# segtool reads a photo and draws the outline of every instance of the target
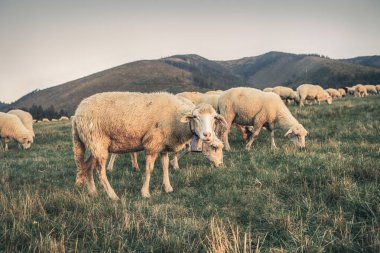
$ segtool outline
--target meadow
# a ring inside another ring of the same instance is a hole
[[[224,153],[224,167],[220,169],[213,168],[202,155],[194,153],[186,156],[179,162],[180,170],[170,170],[170,177],[174,192],[166,194],[161,187],[162,172],[158,158],[151,182],[151,198],[145,200],[140,194],[144,169],[144,155],[139,153],[140,172],[134,172],[131,166],[129,155],[121,155],[115,164],[114,171],[108,173],[109,180],[121,200],[114,202],[109,199],[95,177],[98,191],[97,196],[89,196],[86,188],[74,188],[76,169],[72,154],[71,129],[70,122],[35,123],[36,138],[31,150],[20,150],[14,142],[9,151],[0,153],[0,252],[272,252],[380,252],[380,95],[363,98],[347,98],[334,101],[332,105],[325,104],[300,107],[290,106],[291,111],[309,132],[306,141],[306,150],[297,150],[291,142],[283,137],[284,132],[276,131],[277,150],[271,150],[268,134],[264,129],[250,152],[245,150],[241,137],[235,131],[230,138],[232,151]]]

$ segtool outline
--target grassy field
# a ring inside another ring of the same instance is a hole
[[[306,140],[307,148],[304,152],[296,150],[291,142],[283,138],[279,130],[276,134],[278,150],[271,151],[268,135],[264,130],[250,152],[245,151],[240,137],[234,132],[230,138],[232,151],[224,155],[225,168],[215,170],[200,154],[190,154],[180,161],[181,169],[170,173],[171,183],[175,192],[168,194],[164,193],[161,186],[162,170],[158,159],[151,182],[151,199],[143,199],[140,195],[143,171],[135,172],[131,169],[129,156],[120,156],[116,162],[114,171],[108,174],[110,182],[121,199],[112,203],[96,180],[99,192],[97,196],[88,196],[87,189],[76,189],[74,185],[76,170],[72,154],[70,122],[60,122],[35,125],[36,138],[31,150],[20,150],[13,143],[7,153],[0,153],[0,252],[222,252],[380,252],[380,96],[363,98],[350,98],[336,101],[331,105],[291,107],[292,112],[310,133]],[[143,154],[139,154],[140,167],[144,168]]]

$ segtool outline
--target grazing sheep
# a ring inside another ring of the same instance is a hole
[[[60,121],[66,121],[71,120],[66,116],[61,116],[59,120]]]
[[[265,92],[272,92],[273,90],[273,88],[269,87],[265,88],[262,90]]]
[[[326,100],[327,103],[330,104],[332,103],[332,98],[322,87],[318,85],[308,84],[301,84],[297,89],[297,91],[300,97],[300,106],[304,106],[305,99],[313,101],[316,100],[320,105],[320,102]]]
[[[361,84],[358,84],[354,86],[355,88],[355,96],[359,97],[363,97],[368,96],[367,90],[365,86]]]
[[[364,85],[364,87],[365,87],[368,94],[377,94],[377,90],[375,85]]]
[[[288,103],[291,101],[293,101],[297,103],[299,103],[300,97],[299,99],[299,94],[291,88],[282,86],[277,86],[272,89],[272,92],[278,94],[281,98],[282,99]]]
[[[380,84],[375,86],[377,91],[377,93],[379,93],[380,95]]]
[[[347,94],[352,96],[356,96],[355,91],[355,86],[351,86],[353,87],[345,87],[346,91],[347,89]]]
[[[343,88],[339,88],[338,91],[340,93],[341,97],[345,97],[346,96],[346,92]]]
[[[46,123],[50,122],[50,120],[46,118],[44,118],[43,117],[42,122]]]
[[[33,128],[33,125],[34,121],[32,115],[28,112],[22,110],[16,109],[15,110],[11,110],[6,113],[11,114],[18,116],[26,128],[31,132],[33,137],[35,136]]]
[[[326,88],[326,92],[333,98],[341,98],[342,96],[340,92],[336,89],[332,88],[328,88],[327,90]]]
[[[169,93],[154,93],[150,94],[123,92],[107,92],[94,95],[83,100],[76,109],[75,116],[72,121],[72,128],[74,157],[77,167],[76,185],[82,185],[87,179],[87,185],[90,193],[96,192],[93,176],[93,170],[96,166],[100,181],[110,198],[116,200],[117,196],[107,179],[105,167],[109,153],[127,153],[145,150],[146,169],[144,182],[141,191],[143,197],[149,197],[149,182],[156,158],[160,153],[163,172],[163,184],[165,192],[169,192],[173,190],[170,184],[168,170],[169,163],[168,152],[179,152],[190,139],[199,139],[204,143],[203,153],[217,168],[223,164],[222,146],[218,143],[213,129],[215,125],[225,125],[225,120],[210,105],[202,104],[195,106],[188,103]],[[90,154],[89,158],[85,163],[84,156],[87,148]]]
[[[33,141],[33,136],[29,129],[26,128],[18,116],[12,114],[4,113],[0,112],[0,138],[4,144],[4,150],[7,151],[8,149],[8,144],[10,140],[15,140],[25,149],[30,148]]]
[[[230,150],[230,146],[228,142],[228,135],[232,123],[236,123],[242,125],[252,125],[253,130],[248,142],[246,145],[246,149],[250,149],[253,142],[258,136],[262,127],[266,127],[270,132],[271,147],[276,148],[274,140],[274,129],[279,128],[287,131],[285,135],[290,138],[297,147],[305,147],[305,137],[308,133],[305,129],[292,115],[289,110],[277,94],[265,92],[252,88],[241,87],[239,88],[233,88],[227,91],[220,97],[218,105],[220,110],[220,114],[226,119],[227,125],[227,129],[223,136],[223,140],[226,150]]]

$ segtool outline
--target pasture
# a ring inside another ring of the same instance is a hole
[[[306,150],[298,151],[290,141],[282,137],[284,133],[276,132],[277,150],[271,150],[267,131],[263,130],[258,141],[254,142],[252,151],[245,151],[243,142],[235,130],[230,137],[232,152],[224,153],[224,168],[214,169],[201,154],[189,154],[179,161],[180,170],[170,170],[170,177],[174,192],[167,194],[161,188],[162,174],[159,158],[156,162],[151,182],[151,199],[143,199],[140,194],[144,166],[143,153],[138,154],[141,171],[135,173],[131,167],[129,155],[120,155],[113,172],[108,172],[108,179],[121,199],[115,203],[109,199],[95,176],[98,192],[97,196],[89,196],[86,188],[78,189],[74,187],[76,168],[72,155],[71,122],[36,123],[34,127],[37,136],[31,150],[21,150],[12,142],[9,152],[0,152],[0,252],[219,252],[380,252],[380,96],[373,96],[364,98],[347,98],[335,101],[330,106],[325,103],[299,108],[291,105],[291,112],[309,132],[306,141]]]

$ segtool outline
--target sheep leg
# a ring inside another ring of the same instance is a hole
[[[170,164],[173,168],[173,169],[177,170],[179,169],[178,158],[179,160],[178,156],[179,156],[178,152],[174,152],[173,154],[173,158],[170,162]]]
[[[261,124],[259,125],[255,125],[253,130],[253,134],[250,137],[246,145],[246,150],[250,150],[253,143],[255,139],[257,139],[258,136],[261,130],[262,126]]]
[[[117,200],[119,199],[115,192],[114,191],[107,178],[106,171],[106,164],[108,156],[108,151],[106,151],[102,153],[104,154],[99,155],[97,159],[98,168],[97,169],[98,174],[100,183],[101,183],[109,197],[113,200]]]
[[[139,166],[137,158],[138,158],[137,152],[132,152],[131,155],[131,159],[132,167],[133,167],[135,171],[139,171]]]
[[[270,134],[269,137],[270,135],[271,149],[273,150],[277,149],[277,147],[274,140],[274,130],[269,130]]]
[[[157,157],[157,154],[146,154],[146,169],[144,178],[144,182],[141,191],[142,196],[146,198],[150,197],[149,188],[150,178],[154,168],[154,163]]]
[[[117,156],[117,154],[111,154],[111,157],[107,167],[107,170],[112,171],[113,171],[114,163]]]
[[[173,191],[173,189],[170,183],[169,176],[169,157],[167,152],[163,153],[161,153],[161,160],[163,172],[163,184],[165,192],[168,193]]]
[[[86,164],[84,160],[85,151],[85,147],[83,143],[80,141],[79,136],[74,134],[73,137],[73,149],[75,164],[76,162],[77,171],[75,183],[75,186],[81,186],[84,184],[86,177]]]
[[[8,146],[9,140],[10,139],[6,138],[4,140],[4,151],[8,151]]]
[[[93,171],[96,165],[96,161],[92,155],[91,155],[86,162],[85,169],[84,173],[83,171],[82,173],[85,179],[87,179],[87,187],[90,194],[93,195],[97,193],[93,175]]]

